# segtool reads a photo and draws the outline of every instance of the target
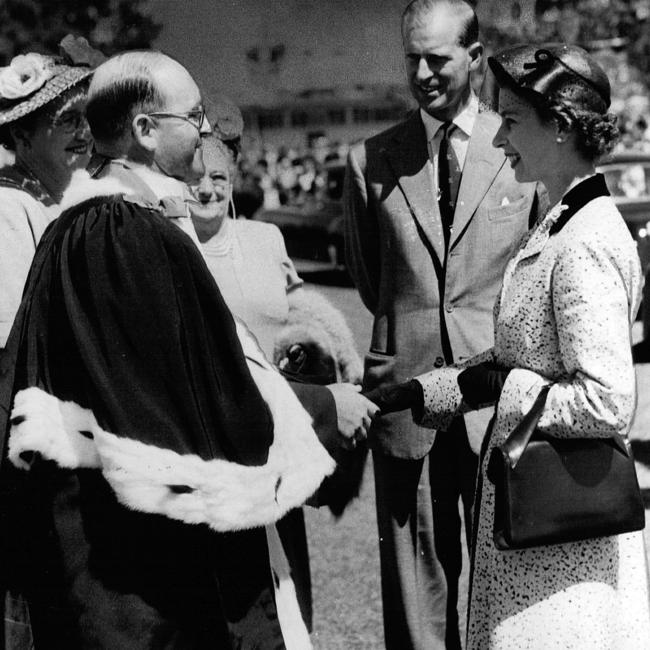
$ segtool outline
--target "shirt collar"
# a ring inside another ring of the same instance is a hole
[[[469,102],[461,112],[453,118],[453,122],[467,137],[471,136],[475,121],[479,111],[479,106],[478,97],[472,92]],[[420,113],[425,129],[427,140],[428,143],[434,138],[443,122],[432,116],[422,109],[420,109]]]
[[[191,198],[189,190],[185,184],[176,179],[149,168],[139,163],[123,158],[113,158],[96,152],[92,157],[87,169],[91,176],[97,176],[106,172],[108,165],[124,169],[135,175],[151,192],[155,198],[160,199],[171,197],[177,197],[183,200]]]
[[[184,199],[188,198],[188,193],[187,186],[179,180],[156,171],[137,163],[120,159],[123,165],[129,169],[148,185],[158,199],[170,197],[178,197]]]

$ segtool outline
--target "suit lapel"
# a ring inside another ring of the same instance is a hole
[[[479,205],[505,161],[505,157],[501,151],[492,146],[492,140],[498,128],[498,118],[492,114],[478,113],[469,143],[457,199],[450,245],[450,251],[462,235]]]
[[[431,245],[440,263],[444,262],[445,254],[444,235],[433,180],[433,168],[429,158],[425,130],[418,111],[415,111],[404,124],[403,128],[396,133],[391,147],[384,148],[384,153],[405,199],[412,217],[425,237]]]

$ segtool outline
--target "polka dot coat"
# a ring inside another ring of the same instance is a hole
[[[495,308],[495,347],[464,365],[491,358],[512,369],[506,381],[482,462],[477,491],[478,508],[468,626],[468,649],[584,649],[639,650],[650,649],[650,615],[646,558],[642,532],[514,551],[498,551],[493,544],[494,488],[484,475],[491,449],[502,442],[529,409],[542,386],[551,383],[546,408],[538,426],[553,436],[608,436],[613,432],[626,435],[632,420],[635,403],[635,378],[630,349],[630,329],[640,300],[641,272],[635,245],[610,196],[598,196],[581,207],[557,233],[549,233],[564,209],[559,203],[521,243],[506,268],[502,289]],[[462,367],[449,367],[418,377],[426,393],[423,425],[443,429],[465,408],[456,379]]]

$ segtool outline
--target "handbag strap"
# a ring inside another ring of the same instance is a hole
[[[527,446],[541,416],[544,409],[548,393],[550,389],[550,385],[545,385],[540,391],[531,408],[513,430],[505,441],[500,447],[510,467],[514,469]]]
[[[519,423],[513,430],[506,440],[499,446],[511,469],[514,469],[526,448],[536,428],[544,409],[548,393],[552,385],[548,384],[541,389],[532,407]],[[624,437],[619,434],[614,433],[608,440],[613,444],[613,446],[626,456],[631,457],[631,452],[629,447],[626,443]]]

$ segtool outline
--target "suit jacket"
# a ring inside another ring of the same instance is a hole
[[[428,155],[425,130],[418,111],[403,122],[353,148],[349,153],[345,193],[346,254],[349,270],[367,308],[374,314],[372,340],[365,361],[365,388],[401,381],[433,368],[468,358],[493,344],[492,309],[506,263],[515,243],[522,237],[546,202],[533,183],[518,184],[502,152],[491,145],[500,123],[496,113],[479,113],[467,149],[447,256],[445,250],[441,219],[436,198],[433,168]],[[401,458],[421,458],[429,452],[436,432],[416,426],[408,413],[388,415],[376,426],[373,444],[384,453]],[[477,452],[492,410],[468,414],[466,422],[471,445]],[[452,354],[444,355],[441,332],[446,325]]]

